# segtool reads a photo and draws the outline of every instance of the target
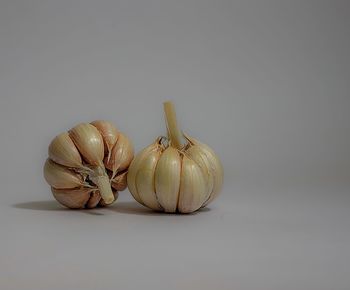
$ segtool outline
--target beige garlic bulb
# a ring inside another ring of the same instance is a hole
[[[48,153],[49,157],[44,166],[44,176],[47,183],[51,186],[51,190],[56,200],[68,208],[93,208],[99,206],[104,206],[113,203],[118,196],[118,191],[124,190],[127,186],[126,178],[127,174],[127,170],[133,158],[133,147],[129,139],[112,124],[110,122],[98,120],[91,123],[83,123],[79,124],[67,132],[61,133],[54,138],[49,146]]]
[[[139,152],[131,163],[128,171],[127,180],[128,187],[135,200],[147,207],[157,211],[187,213],[191,213],[205,206],[213,200],[220,192],[223,181],[223,169],[219,159],[210,147],[183,133],[186,143],[182,145],[180,132],[177,127],[176,118],[174,108],[171,102],[165,102],[164,107],[168,132],[168,138],[162,137],[157,138],[155,142]]]

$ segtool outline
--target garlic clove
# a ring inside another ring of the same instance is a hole
[[[142,151],[138,153],[132,161],[128,169],[127,180],[128,187],[130,192],[135,199],[137,201],[142,204],[144,204],[143,203],[138,193],[136,185],[136,175],[140,166],[140,165],[143,161],[150,153],[151,152],[155,150],[158,150],[159,145],[158,145],[157,141],[156,141],[142,150]]]
[[[84,185],[83,178],[78,174],[72,171],[65,167],[55,163],[51,160],[47,159],[44,166],[44,177],[45,179],[49,185],[55,188],[64,189],[79,187]]]
[[[170,146],[163,152],[157,164],[155,172],[155,189],[158,200],[161,206],[165,212],[175,212],[177,207],[179,191],[180,186],[181,164],[181,158],[179,154],[178,150]]]
[[[101,195],[100,195],[99,191],[95,190],[97,191],[93,191],[90,195],[90,197],[88,201],[85,206],[87,208],[95,208],[99,203],[101,199]]]
[[[206,181],[201,168],[192,160],[185,155],[182,162],[181,179],[180,191],[179,196],[178,207],[178,211],[182,213],[190,213],[199,209],[208,198],[210,193],[208,189]]]
[[[194,138],[184,134],[184,137],[188,140],[190,144],[196,146],[198,151],[200,151],[202,156],[205,160],[204,156],[205,156],[207,161],[209,164],[209,168],[212,173],[213,177],[213,188],[208,199],[204,204],[203,206],[205,206],[210,203],[213,199],[217,197],[221,191],[222,187],[224,174],[223,171],[223,167],[220,161],[220,160],[213,150],[207,145],[203,143],[202,143]]]
[[[81,123],[73,128],[69,131],[69,135],[78,149],[81,154],[88,163],[92,165],[98,166],[102,166],[104,164],[102,163],[104,156],[104,145],[102,137],[97,128],[90,124],[86,123]]]
[[[111,184],[114,189],[118,191],[122,191],[126,189],[127,185],[127,171],[124,172],[118,175],[112,180],[111,179]]]
[[[216,172],[214,167],[213,169],[212,163],[209,158],[198,145],[191,145],[185,152],[186,156],[195,162],[201,169],[205,178],[206,183],[210,193],[213,191],[216,177]]]
[[[76,209],[84,208],[90,197],[91,192],[93,189],[86,188],[64,189],[59,189],[51,188],[52,193],[55,199],[60,203],[65,206],[69,208]]]
[[[131,142],[128,137],[126,137],[123,133],[119,133],[119,136],[117,142],[113,148],[112,149],[111,155],[109,160],[105,158],[105,165],[108,169],[113,171],[112,179],[117,174],[115,173],[125,170],[128,166],[133,158],[134,154],[133,147]]]
[[[154,174],[156,166],[161,154],[161,150],[154,150],[149,153],[147,157],[142,160],[139,166],[139,169],[136,176],[136,183],[137,191],[143,194],[140,197],[144,205],[152,209],[160,211],[162,208],[159,203],[154,189],[155,189]]]
[[[109,160],[111,155],[111,151],[113,147],[116,143],[118,138],[119,133],[116,127],[111,123],[107,121],[99,120],[97,120],[90,123],[91,124],[96,127],[102,136],[104,141],[106,152],[108,152],[107,161]]]
[[[79,168],[82,166],[82,160],[80,154],[70,137],[68,133],[64,132],[56,136],[52,141],[49,146],[48,153],[50,159],[57,163],[68,167]]]

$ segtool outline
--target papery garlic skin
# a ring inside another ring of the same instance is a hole
[[[121,133],[110,122],[98,120],[91,123],[82,123],[77,125],[68,132],[61,133],[53,139],[49,147],[49,158],[46,162],[44,168],[44,177],[51,187],[53,194],[57,201],[69,208],[93,208],[97,206],[104,206],[113,203],[116,199],[118,195],[117,190],[124,190],[126,187],[126,176],[128,167],[133,157],[133,146],[129,139],[124,135],[120,137]],[[116,147],[123,147],[123,152],[127,152],[123,159],[114,158],[112,163],[111,158],[112,150]],[[107,163],[114,169],[114,172],[109,171],[106,167]],[[119,138],[123,144],[118,144]]]
[[[93,191],[93,189],[89,188],[66,189],[55,189],[53,186],[51,189],[53,195],[58,202],[67,207],[74,209],[79,209],[84,208],[87,203],[88,203],[90,198]]]
[[[189,149],[186,151],[188,155],[202,167],[208,174],[208,182],[213,182],[211,191],[208,199],[203,206],[205,206],[215,199],[221,191],[223,182],[224,175],[223,168],[222,164],[220,160],[213,150],[207,145],[185,134],[183,135],[189,143]]]
[[[124,172],[118,175],[112,179],[111,180],[111,184],[114,189],[118,191],[122,191],[126,189],[127,187],[127,171]]]
[[[67,189],[79,187],[84,186],[83,179],[81,175],[63,166],[56,163],[49,159],[46,160],[44,167],[44,177],[48,184],[54,188]]]
[[[157,164],[160,157],[161,151],[159,150],[154,150],[148,153],[147,158],[144,158],[140,164],[140,170],[137,171],[135,183],[136,183],[137,191],[143,194],[138,194],[142,200],[142,203],[146,206],[155,210],[162,210],[162,207],[160,205],[155,192],[155,183],[154,176]]]
[[[130,193],[131,193],[135,200],[142,204],[144,204],[138,193],[136,182],[136,177],[142,163],[145,158],[153,151],[162,150],[158,141],[157,139],[157,141],[145,148],[139,153],[137,154],[131,163],[128,170],[127,178],[127,182]]]
[[[165,102],[164,106],[168,135],[168,139],[164,137],[160,137],[152,144],[147,147],[138,154],[130,165],[127,178],[128,188],[135,200],[145,206],[157,211],[163,211],[169,213],[191,213],[207,205],[218,195],[221,190],[223,179],[223,171],[221,163],[219,159],[210,147],[198,141],[191,137],[181,133],[177,126],[175,112],[171,102]],[[186,145],[181,143],[182,136],[187,141]]]
[[[82,159],[78,150],[67,132],[65,132],[56,136],[52,141],[49,146],[48,154],[50,159],[55,162],[64,166],[75,168],[78,168],[82,166]]]
[[[175,212],[177,208],[177,205],[179,197],[180,182],[181,172],[181,157],[179,153],[176,149],[172,147],[168,147],[161,155],[156,166],[155,175],[155,189],[156,195],[160,205],[164,210],[166,212]],[[143,196],[139,193],[141,197]]]
[[[131,161],[133,158],[134,153],[133,146],[131,142],[127,136],[122,133],[119,133],[118,140],[116,144],[113,147],[110,154],[110,157],[105,158],[105,162],[106,168],[107,168],[113,172],[112,177],[113,179],[114,177],[118,171],[122,171],[126,169],[129,165]]]
[[[82,156],[87,162],[87,163],[91,165],[100,166],[103,164],[104,152],[104,144],[102,136],[95,126],[87,123],[83,123],[76,126],[69,131],[69,135],[73,142],[76,146]]]
[[[178,202],[178,210],[183,213],[190,213],[199,209],[204,203],[208,198],[210,192],[206,182],[204,173],[199,165],[194,161],[186,156],[184,156],[182,161],[181,176],[181,183]]]
[[[129,168],[127,179],[129,190],[136,201],[153,210],[171,213],[191,213],[210,203],[220,192],[223,180],[223,173],[221,164],[218,158],[208,146],[201,143],[194,144],[189,142],[180,151],[170,146],[160,146],[158,140],[136,155]]]
[[[96,127],[102,136],[105,145],[105,149],[108,153],[107,157],[107,161],[109,161],[112,149],[116,143],[119,136],[119,132],[117,128],[112,124],[109,122],[101,120],[97,120],[90,123],[91,124]]]

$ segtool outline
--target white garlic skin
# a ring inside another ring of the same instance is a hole
[[[63,205],[69,208],[93,208],[97,206],[104,206],[113,203],[118,195],[118,191],[126,189],[126,175],[128,167],[133,157],[133,148],[132,144],[128,138],[117,130],[111,122],[97,120],[91,123],[83,123],[79,124],[67,132],[62,133],[56,136],[49,145],[49,157],[45,163],[44,168],[44,178],[51,187],[54,198]],[[122,150],[117,150],[119,154],[113,154],[114,148],[122,148]],[[109,172],[108,167],[112,168]]]
[[[131,163],[128,172],[127,181],[129,190],[136,201],[147,207],[157,211],[163,211],[169,213],[191,213],[207,205],[220,193],[223,181],[223,172],[221,162],[211,148],[186,135],[184,135],[188,142],[181,150],[175,149],[174,147],[163,145],[160,138],[137,154]]]

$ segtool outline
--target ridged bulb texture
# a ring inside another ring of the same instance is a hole
[[[59,203],[69,208],[94,208],[98,206],[105,206],[114,202],[118,196],[118,191],[124,190],[127,186],[126,178],[128,168],[133,158],[133,146],[130,140],[111,123],[107,121],[98,120],[90,123],[83,123],[79,124],[67,132],[62,133],[56,136],[49,145],[48,154],[49,156],[44,165],[44,178],[51,187],[52,194]]]
[[[165,137],[158,138],[155,142],[144,149],[136,156],[129,167],[127,179],[128,187],[135,200],[143,205],[156,211],[162,211],[170,213],[190,213],[204,207],[217,197],[221,190],[223,179],[223,169],[220,160],[210,147],[185,134],[184,136],[187,142],[180,150],[170,146]]]

